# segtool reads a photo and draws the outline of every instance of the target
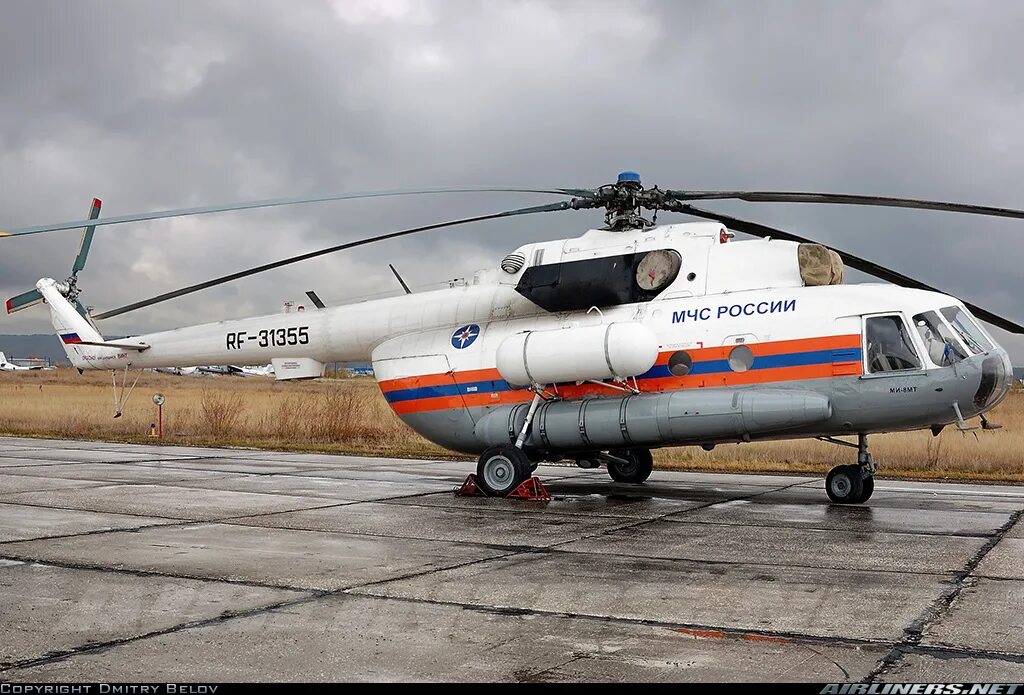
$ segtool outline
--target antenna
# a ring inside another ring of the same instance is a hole
[[[307,296],[317,309],[323,309],[327,307],[323,302],[318,296],[314,290],[310,290],[305,293]]]
[[[404,290],[406,294],[412,294],[412,292],[399,273],[393,265],[389,263],[389,267]]]

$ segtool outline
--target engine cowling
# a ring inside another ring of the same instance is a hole
[[[659,350],[658,339],[652,330],[637,322],[617,322],[603,325],[522,332],[508,337],[498,347],[496,361],[498,371],[505,380],[514,386],[621,378],[643,374],[655,364]]]

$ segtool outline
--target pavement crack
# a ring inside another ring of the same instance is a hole
[[[963,569],[954,574],[951,585],[911,623],[904,629],[903,639],[894,645],[890,652],[883,657],[861,682],[870,682],[887,673],[901,660],[906,653],[917,651],[925,632],[944,617],[968,584],[968,580],[987,555],[992,551],[1024,514],[1024,510],[1018,510],[1010,515],[1008,519],[967,562]]]

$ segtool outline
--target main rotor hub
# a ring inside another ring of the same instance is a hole
[[[652,226],[653,222],[644,218],[641,213],[641,208],[644,207],[642,198],[645,191],[639,173],[632,171],[624,171],[618,174],[616,183],[603,186],[599,189],[599,195],[606,209],[605,221],[608,230],[621,231]]]

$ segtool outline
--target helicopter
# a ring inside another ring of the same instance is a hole
[[[316,378],[330,361],[369,361],[385,399],[399,418],[427,439],[449,449],[477,456],[477,483],[488,495],[505,496],[529,479],[540,462],[570,460],[584,468],[605,467],[613,481],[642,484],[653,471],[652,449],[810,437],[857,449],[855,462],[834,467],[825,478],[825,492],[834,503],[859,504],[871,498],[877,466],[867,446],[870,434],[945,427],[998,428],[985,415],[1005,398],[1013,379],[1010,358],[978,320],[1021,334],[1024,326],[884,266],[788,232],[693,206],[695,199],[883,206],[1024,218],[1024,211],[935,201],[845,194],[746,191],[686,191],[644,186],[638,173],[627,171],[597,189],[486,187],[376,191],[266,200],[99,219],[100,202],[94,199],[88,219],[0,232],[8,237],[84,228],[79,251],[67,280],[40,279],[35,288],[7,301],[8,313],[45,301],[70,361],[79,369],[124,370],[116,414],[124,404],[129,369],[207,364],[274,363],[278,378]],[[80,304],[78,283],[97,225],[333,200],[483,191],[548,194],[564,198],[556,202],[430,224],[339,244],[237,272],[92,315]],[[419,292],[308,311],[217,322],[113,340],[104,339],[96,322],[302,260],[377,242],[485,220],[584,209],[604,209],[605,225],[576,237],[524,244],[468,280],[437,291]],[[859,270],[892,284],[845,284],[846,268]],[[701,222],[655,224],[660,211],[697,216]],[[734,241],[736,231],[756,238]]]

